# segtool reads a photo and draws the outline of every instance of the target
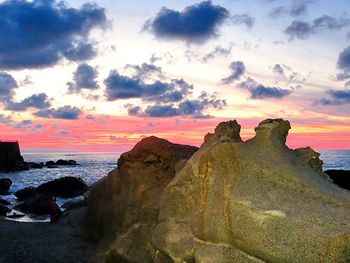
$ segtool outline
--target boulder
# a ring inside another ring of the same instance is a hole
[[[328,262],[339,263],[350,262],[350,192],[333,184],[320,170],[321,161],[312,149],[296,150],[289,149],[285,144],[290,126],[289,122],[282,119],[269,119],[260,123],[256,130],[256,136],[243,143],[236,134],[241,129],[236,122],[227,122],[219,125],[215,133],[207,135],[205,142],[186,162],[180,162],[181,158],[176,159],[176,152],[172,159],[176,164],[164,169],[164,163],[160,157],[158,162],[153,156],[150,163],[143,160],[150,154],[147,147],[135,146],[136,150],[122,155],[118,163],[118,169],[111,172],[91,189],[87,217],[90,233],[104,244],[101,253],[106,255],[107,262],[192,262],[200,263],[211,262],[233,262],[237,263],[254,262]],[[165,147],[159,143],[152,148],[163,152]]]
[[[47,165],[47,168],[52,169],[58,168],[58,166],[56,165]]]
[[[37,195],[34,197],[30,198],[26,200],[22,203],[20,204],[15,206],[14,209],[18,210],[24,213],[29,213],[39,215],[47,215],[52,213],[52,207],[50,206],[50,202],[52,199],[52,197],[48,195]],[[58,208],[57,204],[56,205]]]
[[[0,204],[0,216],[6,216],[7,214],[8,213],[12,211],[11,209],[4,205]]]
[[[68,198],[84,194],[88,189],[88,188],[87,184],[80,178],[72,177],[67,176],[69,177],[65,177],[48,182],[41,185],[36,189],[37,193],[42,193],[49,194],[55,196],[64,198]]]
[[[86,206],[87,206],[87,200],[85,199],[80,199],[76,200],[69,200],[64,203],[63,204],[61,207],[67,210],[70,210],[80,208]]]
[[[324,172],[330,177],[333,182],[334,183],[339,186],[348,190],[350,190],[350,170],[328,170]]]
[[[0,140],[0,171],[9,172],[17,171],[26,170],[28,169],[21,155],[19,146],[18,142],[1,142]]]
[[[1,198],[0,199],[0,204],[2,205],[4,205],[7,206],[12,204],[8,201]]]
[[[12,184],[12,181],[8,178],[3,178],[1,179],[0,180],[0,195],[7,195]]]
[[[30,169],[42,169],[44,167],[44,163],[27,162],[26,162],[27,167]]]
[[[118,161],[118,168],[109,173],[108,176],[96,183],[94,188],[89,192],[88,201],[88,217],[91,237],[98,240],[103,239],[116,238],[116,248],[118,243],[129,242],[135,242],[140,246],[131,248],[130,253],[135,253],[141,257],[147,254],[147,249],[150,245],[149,240],[150,227],[156,221],[160,196],[163,189],[175,176],[176,169],[179,169],[179,163],[190,158],[198,149],[197,147],[170,143],[169,141],[155,137],[143,138],[131,151],[122,154]],[[121,251],[111,251],[111,258],[117,258]],[[126,233],[130,233],[129,238],[117,239],[116,237]]]
[[[55,165],[55,162],[53,161],[48,161],[44,164],[47,166],[51,166]]]
[[[16,196],[18,200],[22,201],[35,196],[37,192],[36,193],[36,188],[34,187],[27,187],[25,188],[20,190],[15,193],[15,197]]]
[[[59,159],[61,160],[56,161],[55,165],[69,166],[73,165],[77,165],[76,161],[72,160],[65,160]]]

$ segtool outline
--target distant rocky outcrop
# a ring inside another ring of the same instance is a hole
[[[153,137],[144,139],[129,152],[122,155],[118,162],[118,169],[113,171],[93,187],[89,194],[87,218],[89,235],[101,242],[100,252],[106,262],[155,262],[159,263],[176,262],[214,263],[279,262],[326,262],[340,263],[350,262],[350,192],[333,184],[326,174],[322,173],[322,163],[318,154],[310,148],[291,150],[285,144],[290,126],[289,122],[281,119],[269,119],[260,123],[255,130],[257,136],[243,143],[239,134],[240,126],[236,121],[220,123],[214,134],[206,134],[205,141],[199,150],[193,147],[172,144],[167,141]]]
[[[7,172],[15,171],[26,170],[28,169],[21,155],[19,146],[18,142],[1,142],[0,140],[0,171]]]
[[[9,194],[9,190],[12,184],[12,183],[11,179],[7,178],[1,178],[0,181],[0,195],[5,195]]]
[[[325,173],[330,177],[333,182],[334,183],[343,188],[350,190],[350,170],[326,170]]]

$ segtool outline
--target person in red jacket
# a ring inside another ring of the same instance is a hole
[[[48,205],[50,213],[50,222],[54,222],[61,216],[62,212],[58,205],[56,204],[55,199],[55,198],[50,198]]]

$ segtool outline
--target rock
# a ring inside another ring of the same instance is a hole
[[[56,161],[55,165],[61,165],[66,166],[77,165],[76,161],[72,160],[65,160],[59,159],[61,160]]]
[[[198,263],[215,262],[233,262],[237,263],[254,262],[328,262],[337,263],[350,262],[350,193],[330,182],[320,169],[321,163],[317,159],[319,155],[311,149],[290,150],[285,144],[290,126],[289,122],[281,119],[269,119],[260,123],[256,130],[256,136],[245,142],[240,141],[237,132],[238,127],[235,122],[220,124],[214,135],[216,139],[210,134],[201,148],[193,154],[187,162],[177,165],[180,159],[177,155],[184,151],[172,152],[172,165],[169,165],[164,145],[157,143],[154,138],[151,144],[142,141],[131,151],[122,155],[118,162],[118,169],[111,172],[90,190],[87,219],[90,233],[104,245],[101,252],[111,262],[194,262]],[[153,149],[152,155],[158,156],[159,162],[144,163],[145,158],[150,155],[149,148]],[[164,152],[160,156],[156,149]],[[167,163],[170,168],[164,169]]]
[[[44,167],[44,163],[38,163],[30,162],[26,162],[27,167],[30,169],[42,169]]]
[[[215,136],[221,140],[223,142],[242,142],[240,135],[241,126],[238,124],[236,120],[231,121],[223,122],[222,122],[216,127],[215,132]]]
[[[7,215],[7,218],[16,219],[21,218],[25,216],[24,214],[20,214],[14,213],[11,215]]]
[[[0,140],[0,171],[9,172],[17,171],[26,170],[28,169],[21,155],[19,146],[18,142],[1,142]]]
[[[53,161],[48,161],[44,164],[47,166],[50,166],[55,165],[55,162]]]
[[[68,176],[45,183],[39,186],[36,190],[38,193],[42,193],[49,194],[55,196],[64,198],[68,198],[84,194],[88,189],[87,185],[81,178],[71,177]]]
[[[46,215],[51,214],[52,210],[50,206],[50,200],[52,200],[52,197],[48,195],[37,195],[34,197],[30,198],[26,200],[22,203],[20,204],[15,206],[14,209],[18,210],[25,213],[30,213],[38,215]],[[57,204],[56,205],[58,208]]]
[[[7,214],[8,213],[12,211],[11,209],[4,205],[0,204],[0,216],[6,216]]]
[[[149,257],[148,251],[151,247],[149,238],[150,230],[150,225],[153,225],[157,217],[159,200],[163,188],[174,178],[176,169],[180,169],[176,165],[183,160],[188,160],[192,154],[198,150],[198,147],[174,144],[166,140],[155,137],[151,137],[140,140],[132,150],[121,155],[118,161],[118,168],[113,171],[105,178],[96,183],[94,189],[89,191],[88,204],[89,223],[91,227],[90,234],[95,239],[106,239],[117,236],[121,234],[126,235],[115,241],[116,249],[105,252],[113,259],[123,257],[127,258],[131,255],[125,255],[130,247],[130,254],[140,255],[145,263]],[[118,244],[125,244],[117,251]],[[133,241],[138,246],[132,247]],[[134,226],[138,223],[138,227]]]
[[[52,169],[58,168],[58,166],[56,165],[47,165],[47,168]]]
[[[328,170],[324,172],[330,177],[334,184],[338,185],[339,186],[348,190],[350,190],[350,170]]]
[[[35,196],[37,192],[36,193],[36,188],[34,187],[27,187],[25,188],[20,190],[15,193],[15,197],[16,196],[18,200],[22,201]]]
[[[0,198],[0,204],[2,205],[4,205],[7,206],[12,204],[8,201]]]
[[[66,210],[70,210],[79,208],[83,207],[87,205],[87,200],[85,199],[80,199],[78,200],[70,200],[65,202],[62,206],[62,208],[65,208]]]
[[[7,195],[10,188],[12,184],[12,181],[8,178],[4,178],[0,179],[0,195]]]

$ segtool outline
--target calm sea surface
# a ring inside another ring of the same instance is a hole
[[[72,159],[77,161],[81,165],[75,166],[62,166],[56,169],[51,169],[47,168],[11,173],[0,173],[0,178],[9,177],[13,183],[10,190],[11,193],[28,186],[37,186],[48,181],[66,176],[75,176],[81,178],[90,185],[106,175],[110,171],[117,167],[116,162],[120,155],[119,153],[50,153],[40,154],[36,153],[28,154],[23,154],[25,160],[35,162],[45,162],[51,160],[55,161],[59,159]],[[322,160],[324,161],[324,170],[331,169],[345,169],[350,170],[350,150],[332,150],[330,151],[320,151]],[[16,205],[16,198],[12,195],[3,197]],[[34,218],[25,217],[19,221],[32,221]],[[65,200],[58,200],[58,204],[62,204]],[[34,221],[40,221],[40,218],[35,218]],[[47,220],[47,217],[42,220]]]

